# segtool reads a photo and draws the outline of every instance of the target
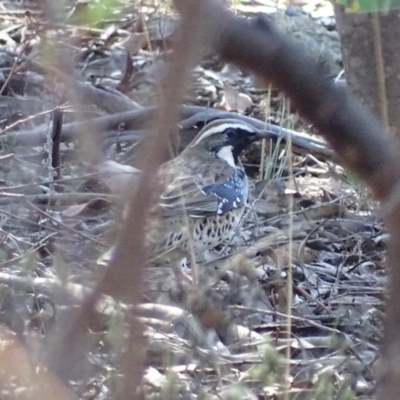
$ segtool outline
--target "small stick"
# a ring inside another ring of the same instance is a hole
[[[62,178],[61,169],[61,155],[60,150],[61,136],[63,120],[63,114],[62,109],[56,108],[53,113],[52,138],[53,143],[52,144],[52,167],[55,173],[54,176],[54,180],[57,181]]]

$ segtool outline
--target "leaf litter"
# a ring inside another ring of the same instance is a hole
[[[303,398],[368,397],[373,393],[379,358],[378,344],[381,337],[386,279],[384,268],[387,237],[367,190],[329,157],[321,159],[318,154],[279,143],[262,143],[249,148],[243,160],[251,180],[251,193],[245,219],[231,242],[209,254],[209,263],[199,266],[205,275],[195,289],[179,284],[168,266],[147,267],[140,308],[135,313],[146,328],[146,367],[140,390],[147,396],[229,398],[240,395],[250,398],[270,398],[286,391]],[[157,5],[117,2],[111,14],[97,14],[95,21],[86,21],[87,9],[94,11],[96,2],[79,2],[66,8],[67,13],[48,24],[43,11],[32,2],[2,2],[0,61],[2,70],[0,182],[0,264],[1,318],[4,340],[13,332],[12,344],[24,343],[32,355],[56,330],[64,308],[81,304],[83,295],[93,289],[105,270],[95,262],[115,238],[121,223],[121,204],[130,193],[137,171],[131,166],[140,155],[148,107],[157,106],[160,85],[166,85],[165,74],[178,21],[163,2]],[[290,114],[290,105],[275,89],[263,86],[247,73],[224,63],[211,53],[195,69],[183,102],[191,113],[179,124],[201,112],[233,111],[303,133],[313,129]],[[124,351],[124,314],[130,308],[105,295],[97,307],[105,322],[91,333],[96,339],[96,347],[88,353],[89,375],[70,384],[79,398],[115,398],[121,366],[117,356]],[[322,21],[293,6],[284,13],[275,13],[270,5],[258,2],[242,2],[237,12],[251,15],[261,7],[280,23],[280,28],[293,34],[312,51],[319,51],[315,58],[330,75],[340,74],[340,57],[337,33],[325,27]],[[104,158],[95,161],[80,154],[84,145],[77,134],[66,134],[61,147],[62,177],[54,181],[50,162],[51,146],[46,145],[53,109],[62,107],[66,124],[86,120],[128,111],[144,112],[133,123],[127,122],[107,130],[107,142],[99,131],[97,144]],[[197,122],[180,131],[181,140],[175,150],[180,152],[202,126]],[[77,77],[71,78],[61,61],[52,55],[56,43],[60,54],[65,52]],[[18,137],[37,137],[36,145],[25,145]],[[75,93],[77,104],[63,104],[70,92]],[[2,387],[15,390],[15,385],[6,379]],[[289,363],[290,376],[283,374]]]

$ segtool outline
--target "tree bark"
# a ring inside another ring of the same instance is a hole
[[[400,37],[399,10],[391,11],[387,13],[346,14],[341,6],[335,5],[338,31],[341,38],[342,54],[348,88],[355,95],[371,110],[382,119],[389,132],[393,134],[396,140],[397,146],[394,151],[400,149]],[[399,242],[400,230],[399,217],[400,213],[399,196],[397,191],[391,195],[395,205],[392,211],[386,215],[385,221],[391,235],[388,253],[389,278],[388,282],[389,300],[386,311],[385,339],[382,345],[382,358],[377,398],[384,399],[398,399],[400,391],[400,276],[399,268],[400,250]]]
[[[396,10],[385,13],[375,13],[349,14],[345,13],[342,6],[336,5],[335,10],[338,31],[340,36],[344,69],[346,73],[346,79],[349,90],[362,101],[362,103],[378,116],[395,136],[400,144],[400,25],[399,21],[400,11]]]

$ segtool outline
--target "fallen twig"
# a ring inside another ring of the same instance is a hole
[[[286,139],[291,138],[295,152],[304,153],[304,151],[310,152],[316,156],[323,159],[332,159],[333,151],[327,147],[325,142],[308,134],[287,129],[271,124],[263,122],[254,118],[241,115],[231,112],[222,111],[198,106],[181,106],[179,109],[182,120],[177,124],[181,130],[189,129],[196,125],[205,123],[214,119],[233,118],[243,120],[251,124],[257,128],[266,131],[272,139],[276,140],[280,138]],[[90,121],[91,125],[99,137],[99,143],[110,143],[113,139],[118,140],[131,140],[136,141],[140,139],[146,131],[142,130],[148,120],[152,118],[156,112],[156,108],[151,107],[135,111],[130,111],[97,118]],[[27,146],[32,146],[41,145],[45,139],[45,134],[43,129],[37,128],[30,131],[24,131],[10,132],[6,135],[0,138],[0,143],[10,141],[16,145]],[[76,139],[85,127],[86,122],[76,122],[64,124],[62,132],[62,141],[70,141]],[[117,130],[122,125],[124,126],[124,130]]]

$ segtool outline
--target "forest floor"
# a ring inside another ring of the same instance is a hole
[[[386,281],[384,267],[387,236],[366,188],[340,166],[324,143],[316,150],[317,137],[313,127],[299,118],[284,95],[236,67],[222,62],[210,53],[193,69],[178,123],[180,142],[174,150],[181,151],[204,124],[204,115],[213,118],[241,115],[270,124],[289,134],[289,139],[273,139],[251,146],[242,158],[250,179],[251,192],[246,216],[232,242],[210,253],[210,265],[198,265],[207,277],[204,286],[187,289],[178,284],[168,265],[146,269],[143,285],[141,317],[147,344],[143,376],[138,390],[147,398],[279,398],[284,394],[293,399],[339,399],[368,398],[373,395],[377,375]],[[179,19],[166,1],[115,1],[49,2],[45,11],[32,1],[0,1],[0,88],[0,186],[0,338],[25,351],[33,365],[52,357],[49,342],[61,332],[70,310],[82,303],[82,292],[95,288],[107,268],[97,261],[113,242],[121,223],[121,210],[128,180],[135,171],[122,165],[136,165],[145,137],[145,122],[154,115],[170,58]],[[328,78],[344,86],[338,37],[330,3],[318,1],[289,5],[263,0],[228,2],[235,14],[251,18],[261,12],[303,47]],[[117,399],[122,376],[129,374],[121,362],[126,344],[121,305],[101,309],[102,323],[92,328],[90,345],[68,386],[80,399]],[[0,356],[2,394],[16,391],[27,384],[10,366],[10,360]],[[58,163],[52,134],[57,121],[63,123]],[[113,116],[117,117],[100,130],[99,118]]]

